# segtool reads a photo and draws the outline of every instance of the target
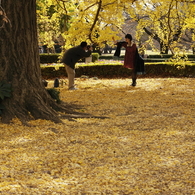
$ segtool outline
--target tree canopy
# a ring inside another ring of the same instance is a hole
[[[120,33],[123,32],[123,28],[125,21],[129,17],[138,22],[136,37],[136,40],[140,40],[143,33],[145,32],[150,36],[150,40],[148,42],[152,43],[151,39],[158,41],[161,47],[161,51],[169,49],[173,52],[175,47],[180,41],[182,36],[186,35],[186,30],[190,30],[190,40],[194,39],[194,17],[195,9],[193,1],[164,0],[160,2],[157,0],[141,0],[137,1],[119,0],[109,1],[111,0],[100,0],[96,1],[92,0],[84,1],[73,0],[69,1],[57,0],[37,0],[38,9],[37,14],[38,14],[39,34],[43,41],[48,42],[48,37],[50,40],[61,35],[64,37],[66,47],[77,44],[81,41],[84,40],[94,43],[103,43],[106,41],[111,41],[113,36],[116,36],[116,38],[121,39]]]
[[[168,50],[171,50],[173,54],[181,41],[181,39],[185,34],[187,29],[191,29],[195,28],[185,19],[194,17],[194,8],[190,2],[179,2],[174,0],[168,1],[170,0],[165,0],[160,2],[156,0],[149,0],[147,1],[140,1],[135,3],[129,10],[130,15],[138,22],[138,27],[137,36],[138,40],[145,31],[149,35],[152,40],[156,40],[160,45],[160,49],[162,53],[168,53]],[[193,36],[193,31],[191,31],[191,36]]]
[[[44,9],[38,9],[38,23],[42,24],[39,29],[41,39],[46,40],[48,37],[48,32],[44,31],[44,28],[50,29],[54,36],[58,36],[60,34],[64,37],[67,47],[77,44],[84,40],[88,41],[91,43],[102,43],[105,41],[111,41],[113,36],[117,36],[118,32],[122,31],[121,27],[125,21],[125,15],[124,13],[125,7],[131,6],[133,1],[124,1],[97,0],[99,1],[90,0],[86,1],[82,0],[81,1],[75,0],[67,1],[67,2],[59,0],[48,0],[50,1],[39,0],[37,3],[38,7],[44,7]],[[55,25],[49,25],[55,22]],[[58,28],[57,33],[56,32],[56,28]]]

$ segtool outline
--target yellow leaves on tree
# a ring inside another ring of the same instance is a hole
[[[112,41],[112,37],[118,33],[118,30],[124,22],[124,4],[131,6],[131,1],[120,1],[120,3],[113,1],[104,0],[94,1],[80,1],[74,0],[65,2],[63,1],[50,0],[46,1],[37,1],[38,7],[38,23],[43,25],[39,26],[39,31],[40,37],[45,41],[49,34],[45,34],[46,30],[53,31],[53,36],[57,37],[60,34],[62,34],[66,42],[66,47],[79,44],[83,39],[92,43],[101,43],[105,41]],[[40,8],[45,7],[42,9]]]
[[[88,41],[91,43],[96,43],[101,44],[106,41],[112,46],[112,37],[115,36],[117,40],[118,33],[121,33],[122,26],[127,18],[130,17],[137,21],[138,25],[136,35],[136,41],[140,40],[144,32],[149,33],[151,37],[159,42],[162,51],[168,48],[174,53],[173,49],[180,40],[180,37],[185,34],[186,28],[193,28],[194,6],[191,1],[184,2],[164,0],[160,2],[156,0],[146,2],[141,0],[137,1],[131,1],[123,0],[117,1],[103,0],[93,1],[95,0],[84,1],[73,0],[69,1],[53,0],[42,1],[40,0],[37,2],[38,6],[38,18],[40,39],[48,43],[52,43],[53,39],[61,35],[62,35],[65,40],[66,48],[71,47],[74,45],[78,45],[83,40]],[[148,43],[152,44],[149,39]],[[193,34],[189,36],[193,36]]]

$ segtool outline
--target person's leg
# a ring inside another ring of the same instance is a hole
[[[137,73],[135,69],[132,69],[132,82],[131,86],[136,86]]]
[[[69,84],[68,82],[68,87],[69,89],[74,88],[75,85],[74,84],[75,74],[75,70],[71,68],[67,65],[65,65],[65,68],[68,76]]]

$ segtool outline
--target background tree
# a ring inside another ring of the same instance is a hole
[[[86,1],[82,0],[72,0],[68,1],[58,0],[37,0],[38,4],[41,9],[38,9],[38,23],[42,24],[42,30],[39,29],[39,36],[46,40],[50,37],[62,35],[65,41],[65,48],[71,47],[73,45],[77,45],[80,41],[85,40],[94,43],[102,44],[102,47],[104,47],[103,43],[107,42],[108,44],[112,44],[112,36],[116,36],[115,39],[120,39],[124,36],[125,30],[130,23],[125,23],[129,16],[138,22],[137,32],[135,39],[139,42],[144,33],[148,34],[150,38],[148,41],[154,48],[153,42],[154,40],[159,43],[160,53],[167,53],[170,49],[174,54],[174,48],[182,45],[183,49],[183,43],[190,43],[192,33],[188,30],[186,33],[186,18],[193,18],[195,13],[192,5],[193,1],[164,0],[160,2],[157,0],[151,0],[147,1],[143,0],[136,1],[120,0],[115,0],[111,1],[107,0],[97,0],[99,1],[90,0]],[[48,36],[49,32],[52,36]]]
[[[141,37],[144,31],[151,37],[150,42],[151,44],[153,39],[158,42],[160,47],[160,53],[168,53],[168,50],[171,50],[174,54],[174,49],[179,45],[181,38],[185,33],[186,28],[186,24],[185,22],[187,18],[194,16],[194,11],[191,6],[191,3],[187,2],[179,2],[175,0],[166,0],[159,2],[158,0],[144,1],[135,2],[136,3],[129,8],[127,12],[138,22],[137,38]]]
[[[92,0],[87,1],[81,0],[80,1],[76,0],[67,1],[59,0],[46,0],[50,2],[50,4],[44,2],[44,0],[39,0],[38,3],[39,6],[45,6],[45,9],[39,9],[38,11],[39,15],[38,19],[38,23],[45,24],[41,26],[49,25],[54,34],[56,34],[55,31],[51,25],[52,21],[58,20],[62,24],[64,21],[64,26],[67,28],[62,28],[57,32],[60,32],[64,39],[66,48],[70,47],[74,45],[78,45],[83,40],[93,43],[104,44],[106,40],[108,44],[112,44],[112,37],[115,36],[120,39],[120,37],[116,35],[122,31],[121,25],[125,23],[124,6],[126,4],[130,6],[133,2],[125,0],[121,1],[112,0],[114,1],[106,0],[100,0],[96,1]],[[50,5],[54,6],[55,13],[54,11],[51,18],[48,14],[45,10],[49,10]],[[40,34],[40,37],[43,37],[44,41],[48,37],[46,32],[45,37]],[[67,20],[62,20],[64,16]],[[46,16],[47,20],[44,19]],[[60,26],[59,24],[55,26]],[[41,19],[42,17],[44,20]]]
[[[39,44],[42,45],[47,45],[52,48],[55,40],[59,42],[62,41],[62,36],[61,38],[62,33],[68,30],[72,19],[71,15],[74,10],[72,1],[67,1],[47,0],[37,0],[37,16],[38,26]],[[75,4],[74,7],[76,6]]]
[[[194,55],[195,53],[195,16],[193,15],[188,15],[190,16],[185,19],[186,31],[185,35],[187,36],[183,37],[182,36],[182,40],[183,40],[189,43],[192,49]],[[190,7],[193,13],[195,13],[195,6],[194,1],[191,1],[187,3],[190,3]]]

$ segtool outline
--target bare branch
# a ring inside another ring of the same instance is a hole
[[[95,26],[98,20],[99,14],[102,7],[102,0],[100,0],[98,4],[98,7],[94,21],[90,29],[89,40],[90,38],[91,42],[93,42],[92,39],[92,33]]]

